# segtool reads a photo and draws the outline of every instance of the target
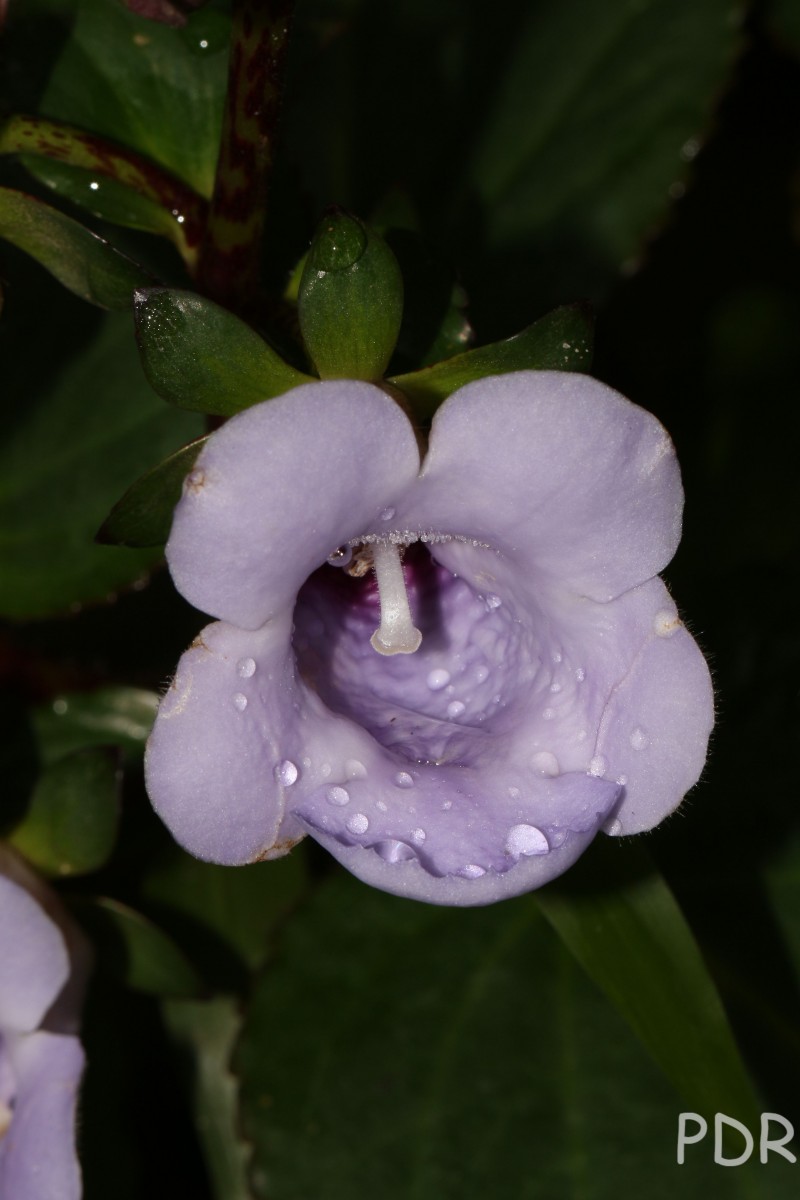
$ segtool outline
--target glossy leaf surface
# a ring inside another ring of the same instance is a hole
[[[200,438],[183,447],[146,473],[127,490],[114,507],[97,534],[97,541],[102,544],[136,547],[146,547],[162,545],[167,541],[174,508],[180,497],[184,479],[191,469],[207,438]]]

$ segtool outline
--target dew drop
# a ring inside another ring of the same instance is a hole
[[[393,839],[388,839],[376,844],[373,848],[378,855],[385,861],[389,863],[395,863],[407,861],[416,858],[415,852],[411,847],[404,843]]]
[[[469,879],[477,879],[486,874],[485,869],[476,864],[466,864],[458,873],[463,877]]]
[[[494,594],[486,595],[486,605],[489,610],[496,609],[501,606],[502,602],[501,598]]]
[[[618,777],[616,781],[618,785],[623,786],[627,785],[627,776],[623,774]]]
[[[248,704],[248,699],[243,693],[235,693],[232,698],[234,706],[239,712],[243,712],[246,708]]]
[[[246,657],[239,660],[237,664],[237,674],[242,678],[249,678],[253,676],[256,670],[256,663],[254,659],[250,657]]]
[[[327,789],[326,796],[328,802],[336,806],[344,806],[349,803],[350,799],[349,792],[344,788],[340,786],[334,786]]]
[[[414,781],[412,776],[406,772],[399,772],[395,777],[395,782],[398,787],[405,788],[410,788],[414,786]]]
[[[423,843],[426,839],[426,831],[421,828],[417,828],[412,831],[412,835],[411,835],[415,842],[419,843]]]
[[[591,776],[598,777],[602,777],[607,770],[608,766],[607,761],[603,755],[596,755],[591,759],[588,772]]]
[[[293,785],[298,778],[299,774],[298,768],[295,763],[287,759],[279,763],[275,769],[275,777],[278,782],[287,787]]]
[[[353,551],[351,547],[345,544],[339,547],[328,556],[327,561],[330,565],[343,568],[349,565],[353,557]]]
[[[560,769],[558,761],[556,757],[553,753],[546,751],[542,751],[535,754],[531,760],[531,765],[535,772],[541,776],[554,777],[559,774]]]
[[[575,677],[578,683],[585,681],[586,676],[585,669],[579,666],[575,671]]]
[[[365,766],[360,760],[354,759],[349,759],[345,761],[344,767],[347,778],[352,779],[362,779],[367,777],[367,771]]]
[[[433,670],[428,674],[426,682],[429,689],[436,691],[443,689],[450,681],[451,676],[449,672],[441,667]]]
[[[381,511],[380,515],[380,519],[384,521],[390,521],[395,515],[396,510],[392,507],[386,507]]]
[[[347,819],[346,826],[350,832],[357,835],[363,834],[369,829],[369,819],[365,814],[360,812],[354,814]]]
[[[550,686],[550,692],[555,694],[559,693],[562,689],[562,685],[558,682],[553,682]]]
[[[637,726],[630,734],[630,745],[636,750],[641,750],[647,747],[649,743],[649,737],[642,728]]]
[[[563,658],[562,652],[557,649],[553,651],[552,656],[553,662],[557,664],[561,663]]]
[[[512,827],[508,834],[505,847],[507,852],[515,857],[547,854],[550,848],[546,837],[537,827],[526,824],[519,824]]]
[[[654,630],[657,636],[664,637],[670,637],[681,627],[681,622],[676,612],[667,610],[660,610],[656,615],[654,619]]]
[[[603,828],[605,833],[611,836],[618,836],[622,831],[622,823],[617,817],[607,822]]]
[[[465,711],[465,705],[461,701],[455,700],[448,704],[447,709],[447,716],[452,719],[454,719],[462,715]]]
[[[320,772],[323,778],[328,778],[332,772],[332,768],[330,762],[323,762],[320,767]]]
[[[453,804],[452,800],[447,800],[443,801],[442,806],[442,810],[448,811],[452,808]]]
[[[376,807],[379,811],[384,812],[388,811],[388,806],[384,801],[380,799],[376,801]]]

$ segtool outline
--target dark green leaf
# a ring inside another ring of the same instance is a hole
[[[593,321],[587,310],[580,305],[561,307],[546,315],[518,334],[506,340],[474,349],[413,373],[391,377],[388,382],[401,389],[411,402],[415,413],[419,418],[429,417],[444,399],[458,388],[474,380],[490,375],[530,369],[545,370],[587,371],[591,363],[593,335]]]
[[[202,995],[204,988],[199,976],[181,950],[163,930],[131,908],[113,899],[101,897],[91,901],[83,901],[75,905],[76,915],[96,945],[100,964],[131,989],[160,996],[192,998]]]
[[[603,991],[692,1109],[704,1113],[724,1112],[757,1127],[760,1105],[744,1068],[724,1010],[696,942],[672,894],[638,845],[629,843],[622,848],[601,843],[562,882],[535,893],[541,910],[586,972]],[[632,877],[621,884],[623,870]]]
[[[238,1098],[238,1081],[231,1072],[230,1057],[241,1026],[241,1015],[237,1002],[224,997],[209,1001],[167,1000],[163,1007],[166,1025],[178,1047],[192,1064],[191,1076],[188,1080],[196,1129],[203,1149],[216,1200],[252,1200],[253,1195],[247,1183],[247,1169],[250,1157],[250,1147],[242,1139],[239,1123]]]
[[[31,617],[56,612],[90,600],[103,598],[113,589],[135,580],[156,558],[155,554],[94,545],[94,535],[127,481],[136,478],[158,458],[203,431],[201,419],[165,407],[148,386],[139,365],[128,318],[106,317],[96,338],[82,356],[64,367],[35,392],[27,386],[24,371],[17,371],[17,382],[5,389],[4,402],[17,419],[0,448],[0,612],[9,616]]]
[[[228,20],[221,11],[209,11],[189,18],[185,30],[171,29],[127,12],[121,4],[100,0],[79,0],[77,20],[52,74],[41,105],[43,113],[113,139],[143,153],[176,174],[202,196],[210,197],[214,178],[227,73]]]
[[[120,777],[117,754],[110,748],[96,746],[75,752],[55,762],[42,773],[33,791],[26,815],[10,836],[11,843],[37,867],[46,873],[59,876],[82,874],[98,869],[105,863],[114,847],[119,819],[119,787]]]
[[[208,942],[208,931],[229,945],[241,961],[251,970],[260,966],[266,957],[270,938],[279,919],[296,902],[306,887],[305,857],[300,849],[280,859],[236,868],[206,863],[192,857],[175,846],[171,846],[168,854],[150,870],[144,883],[144,894],[150,902],[158,903],[160,911],[178,913],[200,924]]]
[[[180,497],[184,480],[208,438],[204,436],[177,451],[134,483],[116,504],[98,532],[96,539],[101,544],[113,544],[132,547],[146,547],[163,545],[168,539],[174,509]]]
[[[210,414],[228,416],[264,400],[273,398],[311,379],[291,367],[248,325],[222,307],[192,292],[173,289],[154,288],[138,293],[135,304],[136,327],[143,367],[151,386],[164,399],[180,407]]]
[[[377,893],[348,877],[332,878],[286,928],[282,950],[256,987],[234,1065],[241,1076],[244,1127],[254,1146],[253,1182],[259,1195],[298,1200],[380,1196],[389,1200],[454,1200],[488,1195],[503,1200],[550,1200],[554,1197],[618,1200],[622,1180],[630,1194],[661,1200],[790,1195],[795,1183],[790,1164],[773,1157],[746,1192],[747,1170],[723,1172],[713,1162],[711,1141],[689,1150],[684,1167],[675,1164],[678,1115],[683,1103],[612,1008],[553,936],[531,896],[474,911],[440,909]]]
[[[380,236],[360,221],[339,210],[331,212],[320,222],[306,260],[298,292],[298,316],[307,353],[323,379],[345,378],[375,380],[382,377],[397,342],[403,310],[403,280],[394,254]]]
[[[115,249],[107,242],[64,214],[21,192],[0,188],[0,235],[32,256],[64,286],[84,300],[108,309],[126,309],[131,305],[134,290],[153,281],[149,273]]]
[[[33,723],[41,756],[45,763],[50,763],[73,751],[104,743],[113,743],[132,756],[141,756],[156,713],[158,698],[154,692],[128,687],[108,687],[93,692],[66,694],[33,711]]]
[[[698,148],[692,139],[705,129],[740,43],[738,9],[730,0],[655,0],[643,5],[617,0],[605,4],[600,21],[593,0],[570,0],[566,3],[530,7],[516,34],[496,95],[485,107],[479,139],[468,175],[483,204],[488,250],[507,254],[507,276],[516,290],[543,272],[557,280],[561,294],[585,295],[613,278],[622,264],[639,254],[645,236],[680,190],[688,162]]]

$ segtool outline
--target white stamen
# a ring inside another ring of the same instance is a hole
[[[386,541],[378,541],[371,545],[373,561],[380,600],[380,626],[370,639],[372,647],[382,655],[407,654],[414,653],[420,646],[422,638],[421,632],[413,625],[398,546]]]

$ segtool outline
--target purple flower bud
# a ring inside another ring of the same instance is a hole
[[[8,851],[0,849],[0,1096],[0,1196],[15,1200],[80,1200],[81,1176],[75,1146],[75,1123],[77,1092],[84,1065],[84,1055],[76,1033],[89,952],[77,930],[68,923],[54,896]]]
[[[450,397],[436,415],[422,464],[414,429],[397,404],[373,385],[347,381],[311,384],[238,415],[211,437],[186,482],[166,552],[176,586],[193,604],[218,618],[185,654],[161,707],[146,755],[147,784],[154,806],[182,844],[201,858],[234,864],[280,855],[308,832],[359,877],[388,891],[442,904],[484,904],[540,886],[570,866],[600,829],[615,835],[649,830],[675,808],[701,772],[714,713],[707,667],[658,574],[673,556],[681,532],[682,490],[672,442],[655,418],[592,378],[568,373],[522,372],[475,381]]]

